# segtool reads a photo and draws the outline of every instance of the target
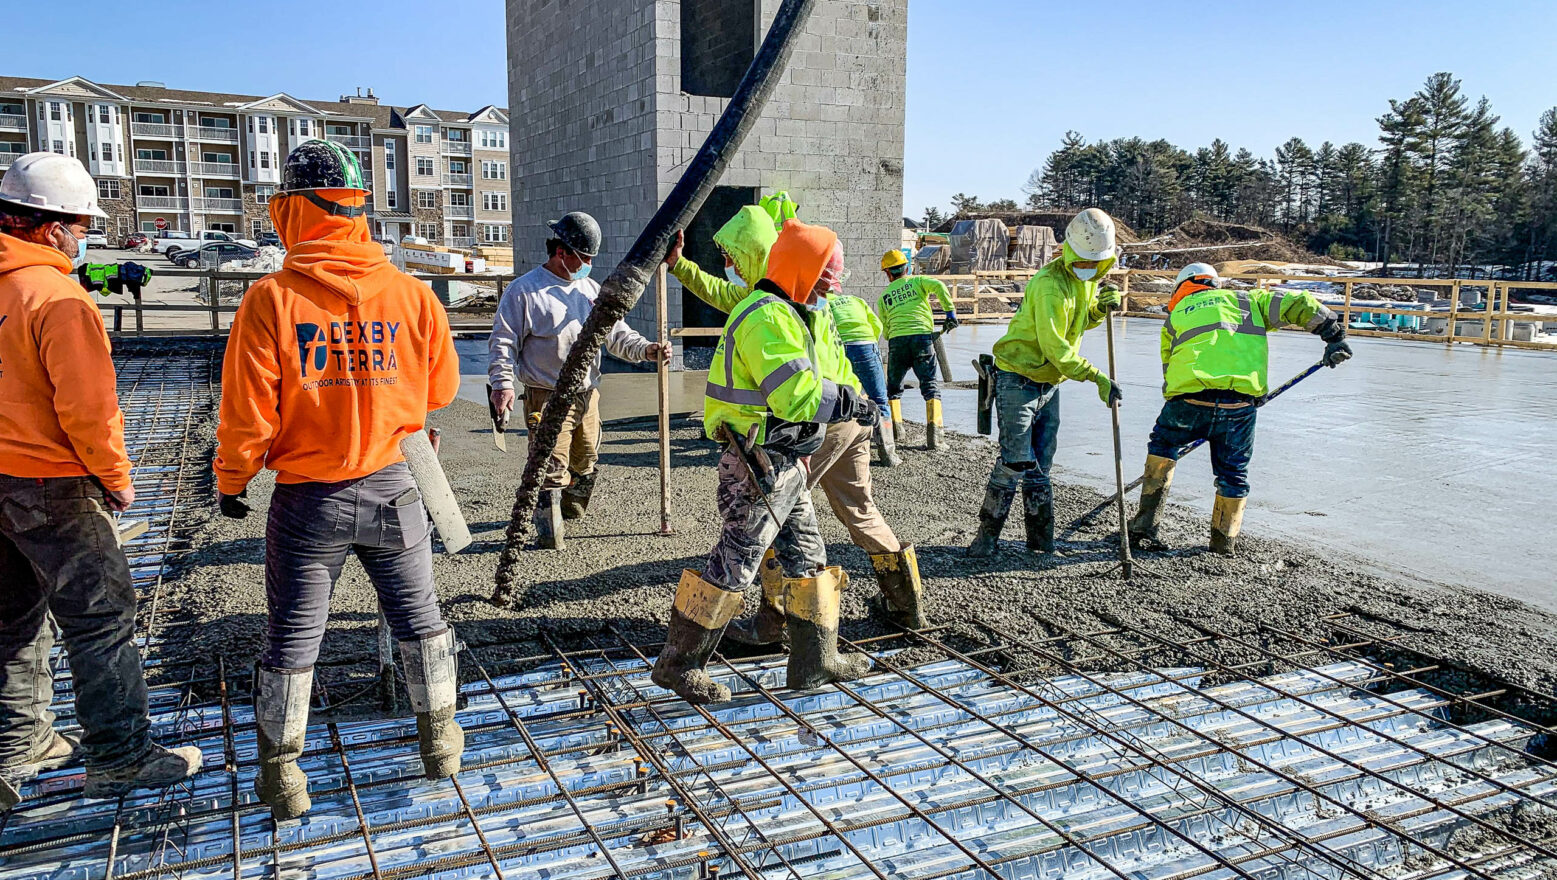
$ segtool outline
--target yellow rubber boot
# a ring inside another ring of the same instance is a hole
[[[937,398],[926,401],[926,448],[930,450],[937,450],[943,443],[944,429],[942,419],[942,411],[941,400]]]
[[[785,633],[784,596],[784,574],[772,548],[766,551],[759,570],[762,598],[758,611],[752,618],[734,621],[726,628],[725,637],[733,642],[752,647],[768,647],[781,644]]]
[[[839,567],[828,567],[812,578],[786,578],[785,607],[791,643],[787,672],[787,687],[798,690],[810,690],[838,681],[852,681],[868,673],[872,665],[869,658],[859,654],[839,655],[837,648],[839,616],[842,590],[847,580]]]
[[[1168,547],[1157,537],[1163,506],[1172,483],[1176,464],[1175,460],[1150,454],[1147,459],[1140,503],[1136,514],[1129,523],[1132,545],[1139,550],[1164,550]]]
[[[742,593],[722,588],[703,579],[698,571],[685,570],[679,584],[673,606],[665,645],[653,668],[651,679],[656,685],[673,691],[691,704],[724,703],[732,696],[728,688],[712,680],[703,667],[716,648],[727,625],[740,611],[743,605]]]
[[[870,557],[878,579],[888,616],[895,624],[906,629],[926,629],[929,625],[922,611],[923,588],[914,545],[904,545],[897,553],[874,554]]]
[[[1217,494],[1213,510],[1210,542],[1212,551],[1225,556],[1235,555],[1236,540],[1240,532],[1246,504],[1246,498],[1228,498]]]
[[[894,426],[902,424],[902,408],[900,399],[889,399],[889,408]]]

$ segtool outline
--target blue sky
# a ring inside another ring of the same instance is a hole
[[[1542,111],[1557,104],[1557,3],[1507,0],[1398,2],[1317,0],[1281,3],[1118,0],[1104,4],[1031,0],[911,0],[905,212],[916,215],[927,205],[945,206],[955,192],[1022,199],[1021,186],[1070,128],[1093,140],[1138,135],[1193,148],[1218,137],[1266,156],[1294,134],[1310,142],[1357,140],[1372,146],[1389,97],[1407,97],[1435,70],[1453,71],[1473,98],[1483,95],[1526,142]],[[316,0],[225,5],[165,0],[148,13],[125,14],[126,4],[89,0],[63,16],[44,11],[7,15],[0,74],[57,78],[78,74],[106,82],[165,81],[170,87],[332,98],[364,85],[394,104],[425,102],[450,110],[507,102],[501,0],[448,0],[438,3],[380,0],[338,14]]]

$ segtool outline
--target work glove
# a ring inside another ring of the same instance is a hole
[[[1327,344],[1324,354],[1321,360],[1324,365],[1331,368],[1335,368],[1340,364],[1352,358],[1353,353],[1349,345],[1343,338]]]
[[[1120,289],[1110,284],[1104,284],[1099,290],[1097,297],[1096,309],[1099,315],[1120,310],[1122,306],[1122,294]]]
[[[1105,405],[1111,408],[1115,405],[1122,402],[1122,393],[1118,386],[1100,372],[1094,379],[1098,387],[1099,397]]]
[[[849,386],[839,386],[839,400],[836,418],[830,423],[838,423],[852,420],[864,425],[875,425],[874,419],[879,417],[874,403],[862,394]]]
[[[241,521],[247,517],[251,509],[245,502],[246,490],[236,495],[219,494],[219,511],[225,517]]]
[[[944,314],[943,332],[950,332],[960,326],[960,321],[954,311],[949,311]]]

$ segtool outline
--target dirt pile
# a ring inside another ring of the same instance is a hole
[[[1126,250],[1132,258],[1132,264],[1142,268],[1141,259],[1148,260],[1153,269],[1176,269],[1193,262],[1254,261],[1268,263],[1296,263],[1314,266],[1340,266],[1334,260],[1311,252],[1277,232],[1255,226],[1218,221],[1202,217],[1195,217],[1158,236],[1126,245]]]
[[[944,222],[934,232],[950,233],[957,223],[966,220],[992,219],[1001,221],[1011,229],[1023,226],[1043,226],[1053,230],[1056,241],[1063,241],[1066,228],[1077,212],[1073,211],[999,212],[980,211],[966,214],[958,214]],[[1118,240],[1122,243],[1133,243],[1141,238],[1135,231],[1118,218],[1114,218]]]

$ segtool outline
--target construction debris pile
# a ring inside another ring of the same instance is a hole
[[[1177,269],[1194,262],[1255,261],[1269,263],[1292,263],[1307,266],[1336,266],[1335,261],[1310,252],[1278,233],[1261,227],[1219,221],[1198,217],[1187,221],[1161,235],[1123,245],[1133,268]]]

